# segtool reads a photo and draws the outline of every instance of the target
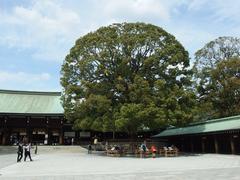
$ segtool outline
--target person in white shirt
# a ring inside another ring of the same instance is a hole
[[[24,161],[26,161],[27,155],[29,157],[30,161],[33,161],[31,157],[31,151],[30,153],[31,149],[31,143],[29,143],[25,146],[24,150],[25,148]]]

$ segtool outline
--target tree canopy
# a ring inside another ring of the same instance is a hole
[[[212,111],[212,116],[215,117],[223,117],[236,115],[240,114],[240,59],[238,58],[233,58],[228,60],[224,60],[218,63],[215,68],[213,68],[210,72],[210,81],[209,83],[204,89],[200,87],[200,91],[205,91],[201,93],[203,94],[201,100],[208,104],[211,103],[212,109],[208,109],[208,113]]]
[[[61,70],[62,75],[61,82],[63,89],[62,100],[66,118],[74,122],[75,128],[105,131],[125,131],[132,135],[140,130],[147,129],[154,129],[169,125],[180,126],[192,121],[192,108],[195,104],[194,95],[190,90],[191,83],[189,79],[191,73],[188,69],[189,65],[189,58],[188,53],[180,43],[170,34],[159,27],[150,24],[138,23],[123,23],[121,24],[113,24],[106,27],[102,27],[97,30],[79,38],[66,57]]]
[[[202,48],[195,53],[195,61],[194,66],[197,70],[201,72],[205,69],[210,69],[215,68],[217,63],[221,61],[229,59],[235,57],[240,57],[240,38],[228,36],[223,36],[225,37],[220,37],[208,43]]]
[[[239,78],[237,78],[239,70],[240,46],[240,39],[235,37],[220,37],[208,43],[201,49],[196,52],[195,55],[194,73],[196,85],[196,92],[199,102],[198,107],[199,111],[197,113],[199,117],[204,119],[209,118],[222,117],[235,115],[240,112],[235,108],[239,108],[239,98],[238,98],[240,86],[239,85]]]

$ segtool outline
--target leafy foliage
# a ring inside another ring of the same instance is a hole
[[[206,44],[202,49],[198,50],[195,54],[195,60],[193,71],[194,69],[196,91],[199,103],[198,105],[198,109],[196,112],[198,119],[205,119],[235,115],[240,112],[235,108],[240,106],[236,96],[239,92],[236,90],[240,88],[237,84],[236,74],[238,70],[239,65],[238,63],[240,55],[240,39],[233,37],[220,37]]]
[[[212,69],[210,73],[210,79],[211,79],[210,83],[206,86],[205,91],[208,91],[207,92],[202,98],[207,102],[211,102],[214,110],[215,114],[214,116],[218,117],[222,117],[236,115],[240,114],[240,59],[238,58],[232,58],[232,59],[221,61],[221,62],[217,64],[216,68]]]
[[[199,73],[200,71],[200,73],[205,70],[205,71],[209,69],[210,70],[216,67],[216,64],[220,62],[221,61],[229,59],[235,57],[240,57],[240,39],[235,37],[232,37],[226,36],[224,37],[220,37],[206,44],[202,49],[198,50],[195,54],[195,62],[194,66]]]
[[[67,56],[62,67],[62,74],[61,83],[64,89],[62,99],[66,118],[75,122],[75,128],[109,131],[123,130],[131,134],[135,134],[138,130],[149,129],[155,129],[169,125],[182,125],[192,120],[192,107],[195,103],[194,99],[194,95],[190,90],[191,83],[189,79],[192,73],[188,70],[189,64],[189,58],[188,53],[178,41],[171,35],[159,27],[150,24],[138,23],[125,23],[121,24],[114,24],[107,27],[103,27],[94,32],[91,32],[77,40],[75,45]]]

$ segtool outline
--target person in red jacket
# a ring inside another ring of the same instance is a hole
[[[155,158],[156,156],[157,149],[156,148],[153,144],[151,147],[152,157]]]

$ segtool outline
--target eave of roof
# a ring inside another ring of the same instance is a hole
[[[240,116],[232,116],[230,117],[229,117],[204,121],[196,123],[189,124],[189,126],[178,128],[170,128],[165,130],[158,134],[152,137],[165,137],[181,135],[196,134],[209,133],[223,131],[229,130],[233,130],[240,129]]]

